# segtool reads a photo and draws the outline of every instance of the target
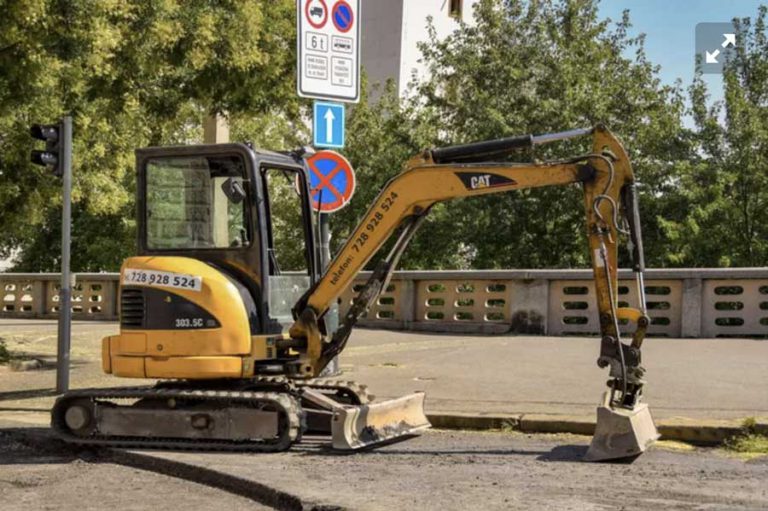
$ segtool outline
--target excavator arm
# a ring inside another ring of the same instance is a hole
[[[642,274],[644,266],[634,175],[626,152],[619,140],[604,127],[537,136],[531,135],[431,150],[411,159],[403,171],[388,182],[321,278],[294,307],[295,322],[290,329],[290,337],[305,341],[298,360],[291,368],[292,376],[301,378],[316,376],[344,347],[356,321],[386,287],[404,249],[434,204],[451,199],[533,188],[581,183],[583,187],[587,234],[596,292],[601,334],[601,346],[598,366],[609,368],[609,389],[602,404],[612,420],[620,422],[601,436],[601,444],[616,442],[616,430],[625,428],[627,421],[641,422],[644,428],[651,419],[649,414],[638,412],[643,385],[640,350],[649,321],[646,312]],[[592,135],[592,152],[564,160],[527,164],[488,162],[493,158],[521,149],[572,138]],[[322,317],[352,283],[355,277],[396,232],[399,236],[388,256],[379,262],[343,319],[339,329],[330,338],[325,335]],[[618,241],[620,233],[628,235],[640,300],[639,308],[618,307]],[[622,342],[620,326],[623,321],[634,325],[631,343]],[[640,452],[656,438],[654,428],[637,441]],[[604,459],[603,452],[597,453],[593,442],[593,459]],[[603,445],[596,450],[616,452],[615,448]],[[618,409],[628,417],[615,417]]]
[[[619,308],[617,304],[618,287],[617,270],[618,235],[626,231],[619,225],[622,214],[628,220],[633,259],[640,283],[643,269],[642,250],[633,173],[626,152],[617,138],[603,127],[539,136],[526,136],[426,151],[408,162],[404,171],[388,182],[353,233],[331,263],[327,272],[302,298],[293,309],[297,320],[290,330],[291,338],[307,338],[307,354],[302,359],[303,373],[314,377],[338,352],[339,336],[326,340],[318,323],[369,261],[397,231],[400,235],[388,257],[380,262],[343,321],[342,332],[364,312],[384,287],[409,241],[434,204],[451,199],[548,186],[582,183],[584,190],[586,223],[600,318],[601,333],[604,340],[600,364],[615,367],[612,376],[619,377],[622,355],[626,364],[637,360],[647,324],[642,286],[640,309]],[[477,161],[523,148],[590,134],[593,138],[592,153],[565,160],[532,164],[490,163]],[[622,319],[638,324],[631,345],[619,351],[616,342],[619,338],[618,324]]]

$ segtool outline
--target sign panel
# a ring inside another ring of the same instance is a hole
[[[314,147],[343,148],[345,143],[345,108],[343,104],[339,104],[322,102],[315,102],[314,109],[314,120],[313,124],[314,142]]]
[[[299,97],[331,100],[358,103],[360,95],[360,0],[297,0],[297,17],[298,31],[297,46],[298,64],[297,83]]]
[[[338,211],[348,204],[354,193],[356,185],[355,173],[350,164],[344,157],[334,151],[320,151],[307,159],[310,183],[310,195],[312,206],[316,211],[327,213]]]

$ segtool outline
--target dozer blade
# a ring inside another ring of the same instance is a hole
[[[592,462],[613,460],[632,459],[640,455],[660,437],[654,423],[647,404],[638,404],[632,410],[610,407],[610,391],[604,395],[603,404],[597,408],[597,422],[595,432],[589,449],[583,460]]]
[[[401,397],[377,403],[371,403],[358,406],[342,406],[335,409],[332,421],[332,445],[334,449],[345,450],[356,450],[370,447],[411,436],[431,427],[429,422],[424,413],[424,403],[425,395],[422,391]]]

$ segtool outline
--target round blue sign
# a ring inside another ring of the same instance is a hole
[[[341,32],[346,33],[353,27],[354,21],[354,15],[351,7],[345,0],[339,0],[334,6],[332,10],[332,19],[335,27]]]
[[[354,171],[348,161],[342,156],[332,151],[320,151],[307,160],[309,175],[310,194],[314,210],[328,213],[336,211],[344,207],[350,200],[355,190],[356,182]]]

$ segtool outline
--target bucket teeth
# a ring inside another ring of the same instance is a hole
[[[424,405],[425,393],[417,392],[400,398],[357,406],[344,406],[335,409],[332,421],[332,442],[333,448],[341,450],[357,450],[407,438],[427,429],[431,426],[424,412]]]
[[[638,404],[632,409],[614,408],[610,406],[610,393],[605,393],[602,405],[597,408],[597,422],[594,435],[589,449],[584,458],[585,461],[631,460],[640,455],[660,437],[654,423],[647,404]]]

